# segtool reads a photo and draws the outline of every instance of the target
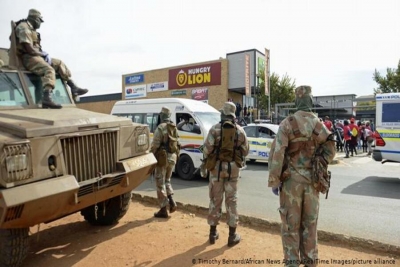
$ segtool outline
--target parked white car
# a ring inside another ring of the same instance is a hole
[[[248,156],[245,158],[251,161],[262,160],[267,161],[268,159],[271,146],[279,127],[279,125],[264,123],[249,124],[243,127],[249,140],[250,148]]]

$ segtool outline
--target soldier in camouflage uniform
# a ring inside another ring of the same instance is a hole
[[[36,30],[40,28],[41,23],[44,22],[40,12],[35,9],[30,9],[27,19],[20,20],[16,24],[15,32],[17,41],[17,51],[18,55],[22,60],[24,67],[28,70],[41,77],[43,89],[44,89],[42,103],[42,108],[61,108],[61,105],[54,103],[50,95],[55,86],[55,73],[57,72],[60,76],[62,80],[66,82],[71,89],[73,96],[86,94],[89,90],[80,88],[71,80],[71,72],[61,60],[55,58],[51,58],[47,52],[43,51],[40,42],[40,35]]]
[[[209,185],[209,195],[210,199],[208,221],[210,228],[209,240],[212,245],[220,237],[216,229],[222,214],[222,204],[225,192],[225,205],[228,218],[227,223],[229,226],[229,231],[228,246],[234,246],[240,242],[240,235],[236,231],[239,218],[237,208],[237,189],[238,179],[240,175],[240,168],[236,165],[234,161],[230,162],[223,162],[219,170],[219,161],[217,161],[216,168],[210,172]],[[204,143],[204,158],[207,158],[210,154],[215,153],[216,149],[220,143],[221,135],[221,123],[215,124],[217,125],[212,126]],[[249,146],[246,134],[242,127],[236,124],[237,128],[237,149],[242,153],[243,159],[246,157],[249,151]],[[233,120],[236,118],[235,114],[236,108],[235,104],[226,101],[221,111],[221,121],[228,120]],[[230,179],[228,172],[228,164],[230,164],[231,172]]]
[[[317,266],[315,259],[318,259],[317,238],[317,224],[319,209],[319,192],[315,190],[312,181],[311,155],[315,152],[316,147],[303,147],[299,150],[289,154],[287,148],[299,141],[311,140],[313,133],[316,128],[317,123],[321,123],[318,118],[312,111],[313,103],[310,86],[301,86],[295,89],[296,98],[295,102],[297,110],[293,116],[296,121],[302,137],[295,138],[289,117],[282,121],[277,134],[271,147],[268,165],[269,169],[269,175],[268,186],[273,188],[273,193],[280,196],[280,206],[279,210],[282,222],[281,229],[285,266],[298,266],[301,262],[307,266]],[[323,148],[323,156],[328,163],[332,161],[335,155],[335,143],[331,139],[331,133],[325,126],[321,125],[317,128],[321,129],[317,137],[317,141]],[[288,164],[288,169],[283,170],[284,159]],[[287,178],[282,183],[281,176],[283,171]]]
[[[155,217],[162,218],[168,218],[167,205],[170,204],[170,213],[176,212],[177,207],[177,203],[173,200],[172,196],[174,192],[171,183],[171,178],[173,169],[177,161],[177,153],[167,153],[167,165],[162,167],[158,166],[155,169],[154,177],[155,177],[157,189],[157,196],[160,208],[158,212],[154,214]],[[159,126],[155,130],[151,147],[150,151],[156,156],[158,150],[164,146],[168,142],[167,124],[170,120],[171,112],[168,107],[162,107],[160,115],[161,122]]]

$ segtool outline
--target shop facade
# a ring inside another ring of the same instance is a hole
[[[224,102],[231,101],[242,106],[247,105],[254,107],[255,99],[253,96],[257,91],[259,74],[264,70],[260,69],[264,66],[264,54],[255,49],[231,53],[227,53],[226,58],[221,58],[217,60],[202,62],[132,73],[122,75],[122,92],[113,94],[105,95],[82,97],[77,104],[78,107],[98,112],[106,113],[110,113],[113,105],[119,100],[162,98],[181,98],[192,99],[205,102],[217,109],[221,108]],[[248,93],[246,98],[246,88]]]

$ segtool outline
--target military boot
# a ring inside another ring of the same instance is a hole
[[[45,88],[43,92],[42,104],[42,108],[57,109],[61,109],[62,107],[61,105],[54,103],[51,97],[52,88]]]
[[[177,205],[175,201],[173,200],[172,195],[168,195],[169,202],[170,208],[170,213],[172,213],[176,211],[177,209]]]
[[[161,218],[168,218],[168,214],[167,209],[168,208],[164,207],[162,208],[156,213],[154,213],[154,217]]]
[[[68,80],[67,82],[68,86],[72,89],[71,90],[72,95],[77,96],[86,94],[88,91],[87,89],[83,89],[77,86],[73,81],[74,80]]]
[[[211,244],[215,244],[215,241],[219,238],[219,234],[216,229],[216,226],[210,226],[209,242]]]
[[[229,231],[228,244],[229,247],[232,247],[239,243],[241,239],[240,235],[237,233],[236,232],[236,227],[229,227]]]

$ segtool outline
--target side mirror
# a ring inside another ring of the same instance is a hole
[[[198,125],[194,125],[192,132],[196,133],[197,134],[201,134],[201,130],[199,126]]]

